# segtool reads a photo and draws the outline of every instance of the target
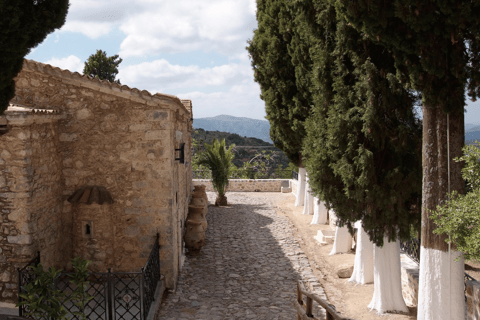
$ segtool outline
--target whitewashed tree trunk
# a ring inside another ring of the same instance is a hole
[[[447,236],[434,234],[436,227],[435,223],[430,219],[431,211],[446,200],[448,192],[456,190],[460,194],[464,193],[465,184],[461,174],[463,163],[452,160],[462,155],[462,148],[464,141],[464,112],[451,112],[448,116],[438,107],[433,108],[423,105],[423,167],[422,226],[417,319],[424,320],[437,319],[454,320],[465,320],[465,315],[464,311],[465,303],[463,290],[464,286],[464,263],[462,258],[457,263],[453,260],[461,255],[446,243]]]
[[[309,183],[308,175],[306,175],[305,190],[304,208],[303,213],[305,215],[310,215],[314,213],[314,205],[313,196],[311,193],[311,191]]]
[[[303,206],[304,204],[305,186],[306,172],[305,168],[299,168],[298,177],[298,181],[296,197],[295,207]]]
[[[372,283],[374,280],[374,244],[370,240],[367,234],[364,230],[361,224],[361,220],[354,225],[357,229],[357,238],[355,260],[354,265],[354,269],[352,275],[348,281],[354,283],[363,284]]]
[[[352,237],[348,231],[348,227],[338,227],[337,225],[336,229],[334,242],[332,250],[329,255],[332,255],[340,253],[345,253],[352,249]]]
[[[427,320],[432,319],[453,320],[464,319],[465,302],[464,289],[464,260],[460,252],[456,251],[446,252],[421,246],[419,286],[417,319]],[[461,257],[458,262],[453,261],[458,257]]]
[[[327,224],[327,213],[328,211],[326,207],[324,202],[320,201],[317,197],[314,197],[314,215],[311,224]]]
[[[382,314],[388,311],[398,311],[408,313],[408,309],[403,298],[402,291],[401,275],[400,252],[400,241],[392,242],[388,242],[385,238],[383,247],[374,246],[374,292],[372,300],[369,305],[370,310],[375,310],[379,313]]]

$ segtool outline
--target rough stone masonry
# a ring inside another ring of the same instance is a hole
[[[16,78],[16,95],[9,108],[0,119],[0,301],[16,302],[17,268],[22,267],[40,251],[42,265],[70,269],[69,261],[72,257],[81,256],[93,261],[91,265],[93,271],[138,271],[145,264],[158,232],[160,236],[161,273],[165,276],[167,287],[174,288],[183,249],[182,231],[187,212],[192,180],[191,159],[192,104],[190,100],[179,100],[176,96],[150,93],[74,73],[30,60],[25,60],[23,69]],[[114,202],[100,204],[84,199],[73,204],[66,200],[78,189],[91,186],[103,187],[111,196]],[[182,144],[184,144],[184,163],[174,159],[179,158]]]

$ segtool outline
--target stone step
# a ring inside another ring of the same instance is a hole
[[[313,238],[322,244],[334,243],[335,234],[335,231],[331,230],[318,230],[317,235]]]

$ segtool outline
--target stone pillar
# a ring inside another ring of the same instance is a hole
[[[61,248],[55,240],[58,235],[50,234],[48,229],[41,230],[42,219],[48,219],[49,226],[56,226],[59,222],[60,216],[61,192],[55,195],[55,191],[59,188],[59,161],[54,157],[57,153],[55,141],[56,137],[55,123],[61,116],[55,112],[39,111],[17,107],[10,107],[0,119],[0,124],[8,126],[0,137],[0,217],[1,221],[0,232],[0,301],[7,302],[17,302],[17,269],[25,266],[35,255],[37,250],[50,245],[58,250],[50,250],[50,255],[44,255],[47,263],[54,264],[60,260]],[[40,160],[40,154],[45,160]]]

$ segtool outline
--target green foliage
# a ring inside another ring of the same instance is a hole
[[[202,141],[208,143],[212,143],[213,139],[222,140],[220,139],[225,139],[227,145],[234,144],[237,146],[272,146],[272,144],[257,138],[252,137],[246,138],[248,137],[243,137],[235,133],[224,132],[218,131],[206,131],[201,128],[197,128],[192,136],[192,137],[198,141]]]
[[[48,34],[64,25],[69,6],[69,0],[40,0],[36,1],[28,0],[1,0],[0,5],[0,50],[0,115],[7,109],[9,101],[15,96],[15,84],[13,79],[22,69],[24,57],[29,54],[31,49],[34,48],[44,40]]]
[[[222,198],[224,196],[229,183],[229,179],[234,167],[232,161],[234,157],[232,150],[236,145],[231,144],[227,150],[224,138],[220,142],[215,138],[211,144],[204,143],[205,151],[201,155],[198,165],[202,165],[207,167],[211,170],[213,187]]]
[[[341,225],[345,224],[351,229],[354,222],[361,220],[365,230],[375,244],[382,247],[385,236],[389,241],[395,241],[397,237],[408,238],[411,225],[417,224],[420,217],[421,181],[421,126],[414,114],[415,94],[404,89],[395,76],[396,71],[394,61],[386,50],[354,29],[324,0],[301,1],[297,8],[299,16],[304,18],[296,18],[298,32],[306,32],[305,37],[312,43],[310,52],[314,67],[311,77],[314,104],[312,113],[306,121],[307,136],[304,141],[302,154],[306,157],[305,164],[313,191],[335,209]]]
[[[295,50],[302,53],[308,52],[308,46],[300,39],[294,39],[293,18],[288,1],[268,0],[257,0],[257,13],[258,29],[256,29],[247,49],[251,58],[255,81],[259,83],[261,90],[261,99],[265,101],[266,112],[270,125],[270,135],[275,146],[282,150],[293,163],[299,164],[300,160],[301,142],[305,135],[304,122],[310,112],[311,100],[310,92],[301,77],[301,68],[296,68],[292,62],[290,51]],[[308,58],[308,54],[303,56]]]
[[[192,137],[192,170],[195,174],[195,178],[200,179],[211,179],[211,171],[205,166],[198,163],[202,159],[202,155],[205,150],[204,145],[204,139],[197,140],[196,137],[198,137],[198,131],[197,129]]]
[[[455,159],[455,161],[465,161],[465,166],[462,171],[462,176],[466,180],[470,190],[467,194],[463,195],[453,191],[443,205],[437,206],[437,210],[431,212],[431,217],[437,226],[433,233],[440,234],[445,234],[449,236],[451,242],[456,246],[456,250],[463,252],[465,260],[480,260],[480,145],[477,140],[474,145],[468,145],[463,148],[464,156]]]
[[[67,319],[67,312],[62,303],[65,297],[65,294],[56,288],[55,284],[61,275],[62,270],[57,270],[53,267],[51,267],[46,271],[43,270],[43,264],[38,264],[37,266],[32,268],[32,274],[36,277],[34,281],[30,282],[25,286],[23,287],[24,293],[18,295],[25,300],[21,302],[16,306],[27,305],[29,312],[25,313],[28,317],[39,318],[43,317],[47,319]]]
[[[474,99],[478,96],[480,80],[480,37],[478,37],[480,24],[478,20],[480,4],[474,1],[434,0],[433,1],[395,0],[390,1],[376,0],[365,2],[357,0],[351,1],[336,1],[337,10],[360,32],[370,39],[381,43],[394,59],[399,79],[404,83],[421,92],[424,104],[430,107],[440,107],[446,112],[463,112],[465,101],[465,87],[468,87],[468,93]]]
[[[75,285],[75,289],[72,293],[69,300],[73,302],[77,306],[79,311],[72,313],[81,319],[86,320],[87,319],[85,313],[85,308],[89,301],[95,297],[88,293],[86,285],[90,284],[87,280],[88,278],[88,266],[91,262],[82,258],[77,257],[72,260],[72,264],[74,269],[74,273],[69,275],[71,283]]]
[[[69,275],[70,281],[76,287],[68,299],[64,293],[56,288],[55,284],[62,274],[62,270],[58,270],[51,266],[46,272],[41,263],[31,269],[31,273],[35,276],[35,280],[22,287],[25,292],[18,295],[24,300],[16,305],[18,307],[24,305],[28,306],[28,311],[25,316],[36,318],[42,318],[60,320],[67,319],[68,311],[64,308],[64,304],[71,301],[78,307],[79,311],[72,313],[82,319],[86,320],[85,309],[86,304],[95,297],[88,294],[86,289],[88,274],[88,269],[89,261],[77,257],[71,261],[74,268],[74,273]]]
[[[107,57],[106,52],[101,50],[97,50],[95,54],[90,55],[84,66],[83,73],[90,76],[98,78],[102,80],[106,80],[120,84],[120,79],[115,80],[115,78],[118,73],[118,68],[119,64],[124,60],[117,55]]]

